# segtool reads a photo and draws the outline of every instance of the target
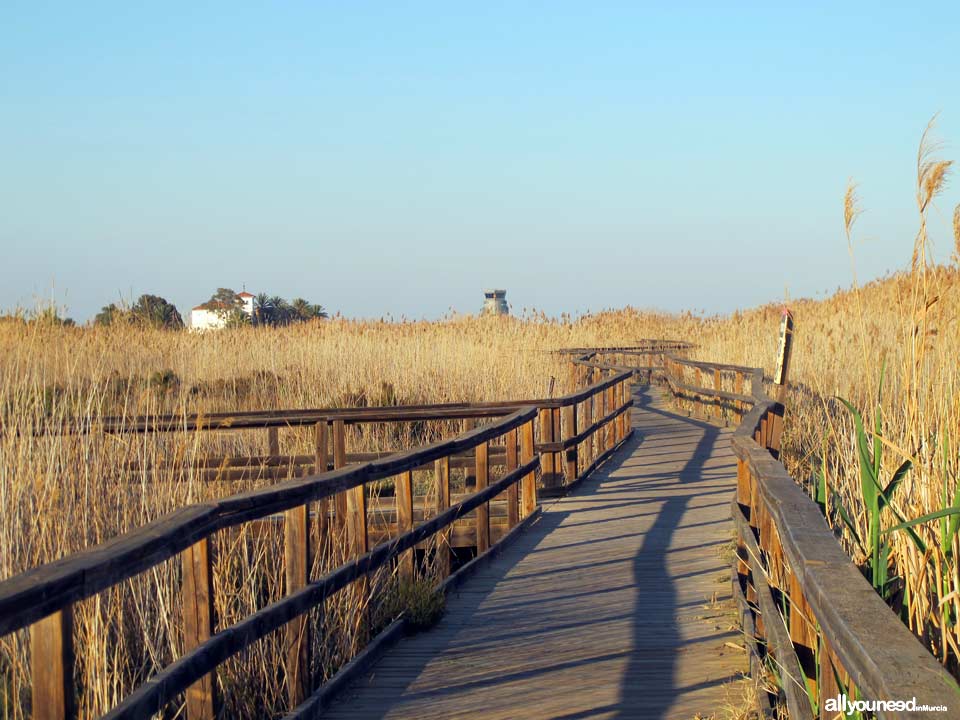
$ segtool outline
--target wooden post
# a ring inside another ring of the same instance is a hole
[[[563,486],[563,479],[562,475],[563,469],[563,453],[556,451],[553,455],[554,479],[554,483],[557,488]],[[553,442],[559,442],[562,436],[561,421],[561,407],[552,408],[551,412],[553,427]]]
[[[536,510],[537,500],[536,474],[531,472],[521,480],[521,516],[525,518]],[[526,464],[534,459],[534,435],[533,420],[521,426],[521,464]]]
[[[618,383],[611,387],[613,400],[612,405],[612,411],[618,410],[621,404],[620,399],[620,388]],[[621,438],[621,419],[618,415],[612,422],[614,444],[617,444]]]
[[[748,520],[752,514],[750,507],[751,497],[751,491],[750,486],[751,480],[749,466],[743,460],[737,459],[737,500]],[[739,532],[737,536],[738,558],[738,574],[746,579],[750,571],[746,546]]]
[[[721,372],[719,368],[714,368],[714,389],[719,392],[722,388]],[[718,395],[715,399],[714,416],[719,420],[722,416],[722,410],[721,399]]]
[[[790,571],[788,581],[789,609],[789,633],[805,676],[807,687],[813,698],[817,697],[818,688],[817,684],[816,651],[818,639],[816,630],[813,624],[813,617],[812,610],[807,603],[795,573]]]
[[[583,472],[587,469],[593,461],[592,442],[592,436],[588,436],[581,445],[582,449],[582,453],[580,453],[581,465]],[[593,423],[593,396],[591,395],[581,404],[583,419],[582,427],[586,429]]]
[[[741,395],[743,394],[744,387],[744,377],[742,372],[738,370],[735,374],[734,388],[734,392]],[[736,401],[734,405],[739,416],[738,420],[742,420],[744,406],[740,401]]]
[[[620,413],[617,417],[617,442],[619,442],[627,436],[627,427],[625,423],[627,417],[624,413]],[[617,410],[623,407],[623,403],[625,403],[627,394],[622,380],[616,384],[617,392]]]
[[[512,429],[506,433],[505,437],[506,449],[506,473],[508,474],[519,468],[518,445],[518,433],[517,429]],[[518,483],[514,483],[506,490],[507,506],[507,524],[508,530],[516,526],[519,521],[519,493]]]
[[[632,401],[633,397],[633,393],[634,375],[624,381],[625,396],[624,401]],[[632,406],[625,411],[625,434],[631,432],[632,428]]]
[[[414,516],[412,471],[406,471],[397,476],[395,483],[395,496],[398,532],[398,537],[412,530],[414,526]],[[401,577],[409,580],[413,580],[415,566],[414,549],[410,548],[402,553],[399,557],[398,562]]]
[[[279,436],[277,426],[267,427],[268,435],[268,455],[273,456],[277,456],[280,454],[279,447]]]
[[[32,690],[32,718],[39,720],[69,720],[76,717],[75,695],[73,677],[74,659],[72,629],[73,623],[72,605],[68,605],[30,626]]]
[[[489,502],[485,502],[476,508],[476,540],[478,556],[490,548],[490,523]],[[476,491],[478,492],[488,487],[489,477],[489,463],[488,442],[484,442],[475,447],[475,459]]]
[[[539,437],[540,443],[544,444],[553,442],[554,438],[553,433],[553,420],[551,408],[542,408],[539,412],[539,426],[540,432]],[[553,488],[555,484],[555,473],[554,454],[551,452],[541,452],[542,474],[542,480],[544,488]]]
[[[820,669],[820,681],[819,696],[821,700],[826,698],[838,696],[839,692],[839,687],[836,681],[835,672],[843,678],[842,670],[835,661],[834,652],[821,632],[820,637],[819,657]]]
[[[563,419],[564,427],[562,435],[564,441],[570,440],[576,436],[577,432],[577,408],[576,404],[563,406]],[[577,480],[578,472],[578,446],[575,444],[565,450],[565,481],[568,486]]]
[[[305,613],[285,625],[286,678],[290,708],[294,708],[304,702],[311,692],[310,670],[310,649],[309,614]],[[288,595],[305,587],[309,580],[310,560],[311,556],[309,544],[309,505],[302,505],[284,512],[285,544],[284,550],[286,591]]]
[[[214,629],[214,605],[212,571],[212,561],[209,538],[205,538],[181,552],[183,577],[182,585],[184,628],[184,653],[189,652],[210,638]],[[188,720],[213,720],[216,714],[218,701],[215,671],[188,687],[186,694],[186,710]]]
[[[471,487],[476,487],[476,477],[474,472],[468,467],[465,471],[465,475],[464,482],[465,492],[469,493]],[[465,418],[462,422],[462,428],[463,434],[472,430],[476,427],[476,420],[473,418]]]
[[[347,466],[346,453],[345,425],[343,420],[334,420],[332,425],[333,437],[334,468],[339,469]],[[334,497],[334,526],[337,530],[333,543],[334,547],[340,545],[342,532],[345,527],[347,512],[347,492],[339,492]]]
[[[769,441],[767,446],[775,457],[779,457],[783,427],[783,421],[784,405],[788,391],[787,382],[791,355],[793,328],[793,317],[789,310],[785,308],[782,316],[777,363],[774,379],[776,389],[775,396],[779,406],[771,417]]]
[[[361,484],[346,491],[346,503],[347,507],[346,520],[349,557],[355,558],[368,553],[368,535],[366,517],[366,504],[365,485]],[[369,578],[365,575],[356,579],[352,585],[354,601],[353,605],[358,614],[356,621],[357,634],[354,645],[355,653],[366,645],[369,626],[368,610]]]
[[[443,512],[450,507],[450,466],[449,457],[444,457],[435,461],[434,468],[437,493],[437,513]],[[451,568],[451,552],[449,540],[450,534],[449,526],[436,534],[437,541],[436,550],[436,561],[439,574],[441,580],[449,576]]]
[[[316,515],[316,524],[317,542],[316,551],[321,559],[321,568],[323,565],[323,561],[329,551],[329,498],[325,498],[318,501]],[[328,423],[325,419],[315,424],[315,472],[319,475],[328,471],[329,458]]]
[[[603,391],[595,392],[591,395],[591,401],[593,417],[592,418],[592,423],[597,423],[604,417],[604,410],[605,394]],[[592,444],[591,457],[591,462],[595,461],[604,451],[604,441],[605,431],[602,427],[592,432],[590,440]]]
[[[793,317],[789,309],[784,308],[781,322],[778,355],[776,369],[774,376],[774,383],[776,387],[776,401],[783,403],[786,397],[787,385],[791,355],[793,330],[794,326]]]
[[[605,415],[609,415],[616,407],[615,398],[615,391],[613,385],[605,390]],[[615,433],[615,421],[607,422],[606,429],[606,442],[605,449],[612,449],[616,442]]]

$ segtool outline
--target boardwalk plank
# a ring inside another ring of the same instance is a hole
[[[745,653],[730,646],[741,643],[729,596],[729,564],[721,552],[731,539],[729,504],[735,485],[735,466],[726,431],[670,413],[655,392],[638,395],[634,416],[635,438],[574,494],[545,505],[542,518],[494,563],[481,570],[450,599],[446,614],[435,629],[403,640],[324,715],[331,718],[670,718],[712,717],[726,701],[731,685],[747,668]]]

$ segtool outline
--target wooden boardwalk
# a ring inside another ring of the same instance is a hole
[[[730,601],[730,567],[725,550],[731,541],[730,501],[735,487],[736,466],[727,431],[671,414],[654,389],[638,393],[633,413],[634,437],[611,460],[573,494],[545,505],[542,517],[494,561],[468,580],[449,600],[446,615],[434,629],[402,640],[323,715],[332,718],[645,718],[712,718],[740,696],[735,684],[748,667]]]

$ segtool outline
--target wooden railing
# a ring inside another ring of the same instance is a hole
[[[61,720],[75,715],[73,606],[171,559],[180,559],[184,644],[182,656],[155,674],[103,717],[142,718],[161,711],[171,702],[184,695],[188,719],[214,718],[218,704],[217,667],[271,633],[283,631],[287,688],[290,708],[304,707],[316,684],[310,676],[309,641],[305,615],[335,593],[352,586],[362,598],[369,575],[380,568],[393,567],[408,578],[417,572],[413,549],[433,538],[441,579],[451,573],[450,534],[455,523],[473,512],[476,552],[481,556],[492,549],[491,503],[505,495],[506,536],[537,514],[537,473],[546,492],[565,491],[596,468],[629,437],[632,369],[619,371],[596,366],[582,376],[592,384],[561,398],[514,402],[410,407],[307,410],[145,419],[141,422],[68,427],[69,432],[145,432],[266,429],[270,452],[266,461],[290,465],[290,458],[279,455],[279,428],[314,426],[317,452],[303,462],[314,474],[217,500],[191,505],[109,541],[0,582],[0,637],[29,627],[33,718]],[[283,570],[286,595],[228,627],[216,627],[214,612],[213,543],[219,531],[282,517],[284,540]],[[354,453],[360,464],[348,465],[345,427],[351,423],[447,419],[474,421],[481,418],[494,420],[454,438],[373,459]],[[395,531],[372,550],[368,485],[387,479],[393,479]],[[322,546],[345,537],[345,562],[317,579],[310,576],[316,536]],[[413,472],[433,468],[437,507],[422,510],[423,523],[416,524]],[[456,500],[450,493],[450,467],[455,463],[472,465],[475,491]],[[490,467],[496,462],[505,468],[503,476],[493,480]],[[355,624],[362,629],[367,621],[360,617]]]
[[[899,700],[949,708],[953,714],[960,712],[960,693],[954,680],[880,598],[840,545],[817,506],[779,462],[789,350],[789,332],[782,332],[781,354],[773,385],[777,399],[766,396],[762,369],[694,361],[668,355],[662,379],[681,407],[711,421],[736,421],[731,445],[737,458],[737,488],[732,510],[737,539],[737,561],[732,583],[750,653],[752,675],[779,679],[778,703],[793,720],[842,717],[826,709],[826,700],[844,692],[850,699]],[[928,712],[877,713],[881,717],[932,717]],[[767,693],[760,694],[763,713],[772,713]]]

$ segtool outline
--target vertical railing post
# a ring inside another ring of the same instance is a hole
[[[556,487],[562,486],[563,482],[562,474],[563,470],[563,452],[553,452],[554,482]],[[562,437],[561,408],[556,407],[551,409],[551,414],[553,426],[553,432],[552,436],[554,442],[559,442]]]
[[[509,531],[519,523],[519,483],[514,483],[506,490],[507,506],[507,527]],[[507,432],[505,436],[506,450],[506,473],[508,474],[514,471],[519,467],[518,446],[518,432],[516,428]]]
[[[529,472],[521,481],[521,516],[525,518],[532,514],[536,508],[537,503],[536,472]],[[534,460],[534,433],[533,422],[532,420],[521,426],[521,454],[520,459],[522,465]]]
[[[742,395],[744,391],[744,376],[742,372],[738,370],[735,374],[734,387],[734,392],[737,394]],[[744,406],[739,400],[734,403],[738,416],[738,421],[742,419]]]
[[[210,638],[214,628],[214,602],[210,538],[204,538],[182,552],[182,591],[184,626],[184,653],[189,652]],[[189,720],[213,720],[216,714],[218,701],[215,671],[211,672],[189,687],[186,692],[186,715]]]
[[[68,605],[60,610],[42,619],[30,626],[31,667],[32,681],[32,717],[38,720],[70,720],[76,716],[75,696],[73,676],[74,664],[73,639],[73,616],[72,605]]]
[[[344,421],[339,419],[332,422],[333,441],[334,468],[339,469],[347,466],[346,453],[346,434]],[[347,492],[339,492],[334,497],[334,526],[336,530],[332,543],[335,549],[340,545],[343,532],[345,528],[347,513]]]
[[[819,638],[819,661],[820,667],[819,674],[820,678],[819,697],[824,698],[834,697],[840,693],[839,686],[836,680],[838,675],[842,676],[842,671],[834,661],[834,654],[832,649],[821,631]]]
[[[490,548],[490,502],[485,502],[476,508],[475,516],[476,520],[476,534],[477,556],[485,552]],[[489,480],[489,444],[485,441],[475,447],[475,463],[476,491],[479,492],[487,488]]]
[[[714,368],[714,389],[719,392],[722,388],[721,372],[719,368]],[[715,397],[714,412],[714,416],[719,420],[722,416],[722,408],[720,395]]]
[[[309,505],[302,505],[285,511],[284,516],[285,542],[284,549],[286,592],[289,595],[303,588],[309,582],[310,552]],[[286,675],[289,704],[292,709],[302,703],[312,692],[309,670],[310,666],[310,650],[309,615],[305,613],[285,625],[285,643]]]
[[[553,429],[554,431],[552,409],[548,407],[540,409],[539,414],[539,440],[541,444],[552,443],[554,440]],[[555,471],[554,454],[551,452],[541,452],[542,474],[542,480],[544,488],[551,489],[555,486]]]
[[[605,392],[605,416],[610,414],[616,408],[615,395],[615,390],[614,386],[609,386]],[[616,442],[615,433],[615,421],[609,421],[606,426],[606,442],[605,449],[609,450],[613,448]]]
[[[564,443],[571,440],[577,435],[577,408],[576,404],[571,404],[563,407],[563,431],[562,436]],[[576,482],[578,474],[578,446],[575,444],[565,449],[564,453],[565,459],[565,483],[569,485]]]
[[[623,401],[626,402],[633,400],[633,375],[623,381]],[[624,436],[633,429],[633,406],[627,408],[623,415]]]
[[[356,558],[368,553],[368,539],[365,484],[361,483],[345,492],[347,509],[346,515],[347,541],[349,551],[349,557]],[[365,575],[353,581],[352,588],[354,601],[353,606],[357,614],[355,625],[357,631],[353,650],[358,651],[366,644],[369,627],[369,579]]]
[[[436,509],[439,514],[450,507],[450,464],[449,457],[444,457],[435,461],[434,468],[436,487]],[[451,565],[450,528],[448,527],[436,534],[437,541],[436,550],[436,565],[441,581],[450,575]]]
[[[620,409],[626,401],[626,388],[625,381],[617,382],[617,409]],[[626,417],[625,413],[621,413],[617,419],[618,442],[622,441],[626,435]]]
[[[412,530],[414,526],[414,515],[413,494],[412,471],[406,471],[398,475],[395,481],[395,496],[398,537]],[[415,567],[414,547],[402,552],[398,560],[400,576],[411,581],[414,577]]]
[[[619,388],[619,384],[615,384],[611,387],[612,395],[612,406],[611,411],[615,411],[620,407]],[[616,445],[620,439],[620,416],[618,416],[610,423],[613,430],[613,444]]]
[[[788,577],[789,617],[789,633],[806,680],[807,689],[813,699],[817,698],[818,689],[817,682],[816,652],[818,639],[812,611],[803,594],[797,575],[789,571]]]
[[[268,455],[275,457],[279,455],[279,434],[277,426],[272,426],[267,428],[268,440]]]
[[[745,461],[738,458],[737,463],[737,502],[747,518],[752,514],[750,508],[751,496],[749,468]],[[747,577],[750,572],[746,546],[738,532],[737,535],[738,573],[743,579]]]
[[[465,484],[466,492],[470,492],[469,488],[476,486],[476,478],[472,468],[467,467],[465,471]],[[466,418],[462,420],[462,432],[465,433],[473,430],[476,426],[476,420],[473,418]]]
[[[317,540],[315,550],[321,561],[321,568],[329,552],[329,508],[330,502],[328,496],[318,500],[316,514],[316,534]],[[317,475],[328,472],[329,456],[328,423],[325,419],[315,423],[315,471]]]
[[[593,461],[593,438],[592,433],[587,436],[582,444],[582,467],[584,471],[589,468]],[[583,419],[583,429],[589,428],[593,421],[594,409],[593,411],[594,401],[594,397],[591,393],[587,398],[582,405]]]
[[[604,444],[603,439],[605,435],[605,428],[597,428],[591,435],[590,441],[592,445],[591,456],[591,464],[604,453]],[[604,405],[605,393],[602,391],[596,391],[591,396],[591,403],[593,416],[592,423],[597,423],[601,421],[604,416]]]

